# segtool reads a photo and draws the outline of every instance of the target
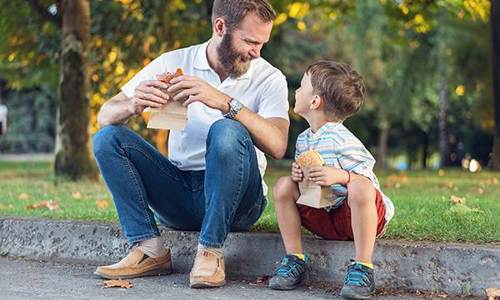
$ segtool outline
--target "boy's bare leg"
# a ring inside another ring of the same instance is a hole
[[[301,221],[298,209],[296,205],[296,202],[300,195],[297,183],[292,181],[291,177],[282,177],[277,182],[273,190],[273,193],[275,201],[275,207],[280,231],[287,254],[293,254],[291,253],[302,254],[301,231]]]
[[[366,178],[361,178],[351,181],[348,185],[348,202],[351,212],[351,221],[353,232],[356,255],[355,260],[367,263],[372,263],[372,259],[376,237],[377,225],[376,192],[370,180]]]

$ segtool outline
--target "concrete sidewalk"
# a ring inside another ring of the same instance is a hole
[[[241,280],[230,280],[224,288],[210,289],[189,289],[188,284],[188,274],[180,274],[132,279],[133,288],[127,289],[103,289],[103,280],[92,275],[95,264],[83,264],[55,262],[46,262],[7,258],[0,258],[0,299],[5,300],[35,300],[76,299],[109,300],[115,299],[140,300],[157,299],[179,300],[183,299],[196,300],[204,300],[208,299],[227,300],[241,299],[252,300],[272,299],[281,300],[327,300],[338,299],[338,288],[327,286],[304,286],[292,291],[276,291],[268,289],[264,283],[258,283]],[[380,291],[371,300],[395,300],[440,299],[438,294],[414,294]]]
[[[424,242],[411,242],[384,240],[378,242],[374,262],[377,267],[376,276],[378,288],[412,291],[438,291],[461,295],[465,294],[484,295],[485,288],[498,287],[500,280],[500,245],[438,244]],[[127,245],[116,224],[17,218],[0,218],[0,253],[10,256],[57,260],[65,259],[103,263],[116,261],[127,253]],[[259,276],[271,273],[275,264],[285,252],[278,234],[258,233],[230,233],[225,249],[226,267],[229,279],[238,278],[254,279]],[[327,281],[337,286],[341,285],[348,261],[354,252],[353,242],[327,241],[308,236],[304,240],[305,249],[311,256],[311,263],[309,267],[309,282]],[[180,273],[189,273],[194,258],[197,242],[197,234],[192,232],[171,231],[161,230],[172,250],[175,270]]]

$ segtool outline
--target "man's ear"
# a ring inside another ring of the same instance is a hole
[[[316,110],[321,107],[323,103],[323,99],[322,97],[318,95],[314,95],[310,105],[310,109],[312,110]]]
[[[217,36],[222,38],[226,30],[226,26],[225,22],[223,18],[218,17],[218,18],[215,19],[213,31]]]

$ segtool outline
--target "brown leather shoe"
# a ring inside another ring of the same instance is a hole
[[[119,262],[112,265],[104,266],[99,266],[94,273],[97,275],[107,279],[125,279],[145,276],[166,275],[172,273],[172,266],[170,249],[167,248],[167,254],[163,256],[155,258],[149,257],[140,250],[135,248],[124,258]]]
[[[225,285],[225,269],[223,256],[212,251],[205,249],[200,249],[197,253],[193,267],[190,274],[190,287],[193,288],[219,287]]]

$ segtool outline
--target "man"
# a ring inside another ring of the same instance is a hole
[[[278,159],[282,158],[286,149],[289,124],[286,80],[283,74],[259,56],[262,47],[269,39],[276,14],[267,0],[215,0],[213,6],[212,23],[213,33],[209,42],[163,54],[142,70],[123,87],[122,91],[104,104],[98,116],[99,125],[103,128],[93,137],[94,153],[101,172],[113,196],[123,231],[129,242],[134,245],[129,255],[115,265],[97,267],[96,274],[106,278],[130,278],[139,276],[171,273],[170,250],[163,246],[152,209],[164,225],[178,229],[200,231],[197,253],[190,277],[190,287],[212,287],[225,285],[223,246],[229,230],[248,230],[259,218],[266,206],[267,187],[262,180],[266,165],[264,153]],[[169,155],[168,160],[143,139],[122,125],[132,116],[140,113],[147,107],[160,107],[169,101],[176,101],[187,99],[183,105],[188,105],[188,123],[184,130],[171,132],[169,140]],[[155,79],[158,74],[174,70],[178,67],[182,67],[187,75],[176,78],[169,85]]]
[[[7,106],[3,104],[2,97],[2,91],[0,88],[0,136],[6,134],[7,130],[7,120],[8,110]]]

